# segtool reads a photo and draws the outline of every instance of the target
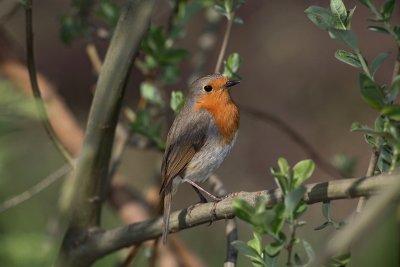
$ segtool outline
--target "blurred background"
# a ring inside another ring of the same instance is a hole
[[[238,72],[243,82],[231,91],[233,99],[240,106],[249,107],[272,114],[280,119],[301,135],[324,160],[333,164],[341,160],[351,164],[348,175],[354,178],[365,175],[371,150],[360,133],[350,133],[350,123],[357,121],[371,126],[376,115],[361,99],[358,87],[358,71],[334,59],[334,52],[342,46],[308,20],[303,11],[310,5],[328,6],[330,2],[306,0],[254,1],[248,0],[237,12],[245,24],[234,24],[226,53],[238,52],[243,60]],[[97,76],[87,55],[87,40],[80,38],[66,45],[60,38],[60,18],[71,13],[71,1],[61,0],[55,1],[43,0],[34,2],[33,10],[34,22],[35,54],[38,71],[50,86],[54,89],[81,126],[85,127]],[[67,221],[60,211],[60,197],[64,182],[60,179],[42,192],[20,205],[0,213],[0,266],[50,266],[55,259]],[[311,156],[285,133],[269,123],[242,111],[239,137],[236,145],[217,173],[229,192],[262,190],[276,187],[269,169],[276,165],[278,157],[285,157],[292,164]],[[9,114],[4,104],[0,109],[0,119],[13,121],[12,126],[0,131],[0,201],[4,201],[34,185],[64,164],[62,157],[57,153],[38,120]],[[186,90],[193,79],[214,71],[227,20],[209,11],[201,10],[194,15],[185,27],[185,35],[176,41],[176,46],[188,50],[189,55],[179,66],[181,74],[177,82],[165,85],[163,89],[167,97],[172,90]],[[18,90],[26,76],[18,76],[9,62],[19,62],[23,71],[25,63],[25,25],[23,8],[14,8],[14,1],[0,0],[0,85],[21,92],[31,89]],[[399,266],[399,234],[394,214],[367,236],[361,244],[355,244],[351,266]],[[163,153],[154,147],[146,148],[137,145],[141,139],[136,134],[124,153],[119,171],[125,183],[136,190],[144,192],[156,183]],[[396,52],[394,43],[388,36],[368,31],[366,19],[370,16],[369,11],[357,1],[344,1],[347,7],[357,6],[354,16],[352,28],[358,35],[363,53],[370,60],[383,51],[393,51],[376,76],[379,82],[390,81]],[[221,266],[225,256],[226,245],[223,220],[208,226],[201,226],[175,234],[181,239],[190,250],[201,258],[206,266]],[[328,227],[317,232],[313,229],[324,222],[320,204],[311,205],[303,217],[308,224],[300,229],[299,235],[309,241],[317,251],[333,230]],[[133,68],[124,103],[134,108],[141,105],[139,85],[145,79],[138,69]],[[198,197],[186,185],[182,185],[174,199],[173,210],[180,209],[196,202]],[[355,209],[357,200],[334,201],[331,206],[332,216],[339,222]],[[109,228],[123,225],[124,221],[111,205],[105,203],[103,215],[103,228]],[[163,26],[167,25],[170,9],[168,1],[161,0],[154,11],[152,23]],[[341,178],[317,165],[317,169],[309,182],[327,181]],[[116,266],[120,252],[96,262],[95,266]],[[107,39],[92,38],[102,60],[108,44]],[[251,234],[250,227],[239,221],[239,239],[248,241]],[[146,266],[146,250],[135,261],[136,266]],[[238,266],[250,266],[249,261],[240,255]],[[202,41],[207,43],[204,53],[199,54]],[[16,96],[17,101],[29,101],[20,96]],[[68,136],[68,127],[62,131]],[[209,23],[210,15],[215,22]]]

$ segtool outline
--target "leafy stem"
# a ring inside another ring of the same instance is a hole
[[[297,221],[298,220],[293,220],[293,219],[292,215],[291,218],[289,222],[289,228],[291,232],[290,239],[287,247],[286,248],[288,253],[287,260],[287,266],[292,266],[293,248],[294,245],[296,240]]]

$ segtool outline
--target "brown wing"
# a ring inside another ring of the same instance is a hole
[[[194,115],[188,116],[186,111],[182,111],[176,118],[168,134],[166,149],[163,160],[162,172],[163,181],[160,192],[161,194],[169,184],[172,183],[173,178],[183,173],[186,167],[193,157],[195,153],[201,149],[205,142],[210,120],[210,115],[205,111],[197,111]]]

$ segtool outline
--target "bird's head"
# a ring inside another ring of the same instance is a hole
[[[191,96],[195,102],[203,98],[212,98],[217,97],[220,95],[225,95],[225,94],[229,95],[229,88],[241,82],[238,80],[230,80],[224,76],[220,74],[212,74],[198,79],[193,82],[191,86]]]

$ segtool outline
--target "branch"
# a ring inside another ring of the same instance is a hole
[[[27,0],[25,4],[26,26],[26,40],[27,58],[27,62],[30,79],[33,93],[36,99],[37,106],[42,123],[50,139],[53,143],[62,156],[66,159],[70,166],[74,166],[73,158],[72,157],[57,137],[49,121],[45,106],[44,105],[40,90],[38,84],[35,63],[34,56],[34,52],[32,18],[32,4],[31,0]]]
[[[60,168],[42,180],[32,187],[25,191],[14,196],[0,204],[0,213],[1,213],[22,203],[27,200],[28,200],[33,197],[52,184],[60,178],[67,174],[71,169],[70,165],[65,165]]]
[[[244,113],[249,115],[264,122],[272,125],[283,132],[287,134],[292,141],[299,145],[318,166],[328,174],[334,177],[342,177],[342,175],[338,169],[329,162],[327,161],[321,156],[318,153],[298,132],[289,125],[279,118],[272,114],[264,111],[259,110],[246,106],[240,105],[240,110]]]
[[[226,221],[226,225],[225,230],[227,238],[227,253],[226,258],[224,263],[224,267],[235,267],[237,262],[238,252],[236,248],[231,244],[238,239],[238,233],[237,226],[235,218],[233,218]],[[216,196],[223,197],[228,194],[221,180],[215,175],[211,175],[208,179],[208,183],[210,184],[212,190]]]
[[[224,36],[222,45],[219,53],[217,62],[215,68],[214,72],[217,73],[220,71],[223,60],[228,42],[230,36],[232,25],[234,21],[234,16],[235,16],[234,12],[233,12],[230,19],[227,20],[227,27]]]
[[[352,222],[339,231],[336,231],[332,238],[330,238],[327,244],[318,255],[312,266],[318,267],[322,266],[338,253],[345,248],[350,247],[351,244],[358,241],[370,233],[367,232],[372,229],[378,222],[382,220],[387,212],[394,207],[394,204],[398,203],[400,195],[400,178],[398,174],[391,176],[383,177],[383,179],[392,180],[389,184],[385,181],[380,181],[388,186],[382,193],[375,197],[374,201],[371,201],[367,208],[360,214],[356,216],[350,215],[350,218],[355,218],[348,220]]]
[[[77,259],[86,254],[88,262],[82,262],[82,265],[75,262],[77,267],[86,265],[110,253],[133,244],[139,244],[147,240],[155,239],[162,234],[162,217],[121,227],[106,231],[98,231],[85,239],[79,241],[82,243],[77,244],[74,253]],[[230,194],[228,197],[217,203],[208,203],[199,205],[193,208],[189,216],[187,208],[173,213],[170,218],[170,232],[177,232],[216,220],[233,218],[234,215],[233,202],[236,197],[246,200],[250,205],[254,205],[257,198],[261,196],[265,197],[268,201],[266,206],[270,207],[283,200],[283,196],[279,189],[253,192],[241,192]],[[319,202],[324,202],[339,199],[346,199],[375,194],[385,186],[392,185],[398,177],[383,175],[379,176],[337,180],[321,183],[306,185],[307,191],[303,198],[306,203],[311,204]],[[212,211],[216,217],[209,218]]]
[[[115,131],[128,74],[130,70],[141,40],[147,28],[153,6],[155,1],[128,0],[124,9],[121,14],[108,50],[101,70],[89,116],[83,147],[77,162],[74,191],[76,193],[72,207],[70,222],[67,232],[64,237],[63,244],[55,266],[86,266],[85,261],[91,255],[81,255],[82,259],[73,252],[79,249],[76,245],[77,241],[83,238],[99,225],[101,206],[106,188],[109,163]]]
[[[367,177],[372,176],[373,176],[376,168],[379,157],[379,153],[374,147],[372,150],[370,159],[368,167],[366,174]],[[367,199],[367,197],[361,197],[358,202],[356,210],[356,214],[361,213],[366,203]]]

